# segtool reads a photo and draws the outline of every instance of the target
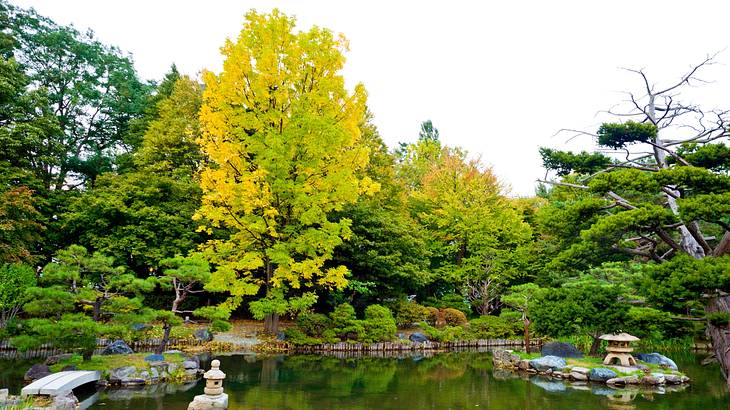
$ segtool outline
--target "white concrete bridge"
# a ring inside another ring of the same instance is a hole
[[[82,385],[100,380],[101,375],[101,371],[62,371],[47,376],[37,380],[21,389],[21,396],[40,395],[45,395],[54,396],[66,391],[72,390]]]

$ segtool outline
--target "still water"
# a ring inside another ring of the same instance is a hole
[[[230,409],[443,409],[621,409],[699,409],[703,410],[730,409],[730,395],[726,391],[718,366],[700,366],[701,357],[689,353],[675,353],[670,355],[694,382],[682,391],[661,390],[653,391],[615,391],[603,385],[574,385],[537,378],[521,378],[513,374],[492,369],[490,353],[463,352],[395,358],[343,358],[308,355],[264,357],[249,355],[219,356],[221,368],[227,375],[224,385],[229,397]],[[76,392],[82,400],[82,408],[114,410],[123,409],[146,410],[184,410],[196,394],[202,394],[203,380],[182,386],[155,385],[136,390],[109,390],[97,392]],[[203,365],[208,368],[208,360]]]

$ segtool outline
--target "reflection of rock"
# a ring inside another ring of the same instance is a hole
[[[565,358],[581,358],[585,355],[573,345],[569,343],[557,342],[552,342],[544,345],[541,350],[541,356],[555,356]]]
[[[678,368],[675,362],[667,357],[658,353],[654,352],[655,353],[639,353],[634,355],[636,359],[637,359],[650,364],[654,364],[671,369],[677,371]]]
[[[560,381],[553,380],[548,378],[536,377],[529,379],[532,383],[545,390],[549,392],[564,392],[568,390],[564,382]]]
[[[498,380],[507,380],[519,378],[519,376],[517,373],[507,370],[498,368],[494,368],[492,374],[493,377]]]

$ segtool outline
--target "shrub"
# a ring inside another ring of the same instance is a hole
[[[400,303],[396,305],[396,322],[399,327],[408,328],[427,319],[428,315],[428,311],[425,307],[414,302],[401,301]]]
[[[442,316],[441,318],[441,313],[438,308],[432,307],[427,307],[427,314],[426,321],[429,325],[434,326],[439,325],[443,320]]]
[[[442,310],[443,318],[447,325],[454,326],[460,326],[464,325],[468,322],[465,314],[459,310],[451,308],[446,308]]]
[[[495,316],[481,316],[481,317],[474,319],[469,322],[469,333],[472,338],[479,339],[491,339],[506,338],[515,336],[513,328],[505,319]]]
[[[524,333],[524,323],[522,319],[522,313],[520,312],[509,309],[502,309],[499,317],[507,322],[511,326],[512,330],[515,335]]]
[[[362,324],[363,326],[363,331],[359,338],[360,342],[369,343],[393,340],[397,329],[395,320],[392,315],[391,311],[385,307],[378,305],[371,305],[366,308],[365,313],[365,319]]]
[[[315,313],[300,314],[296,321],[297,327],[308,336],[321,337],[324,331],[328,329],[332,326],[332,320],[323,314]]]
[[[226,332],[230,330],[232,325],[228,322],[224,320],[220,319],[216,319],[211,322],[210,329],[211,331],[216,333],[221,332]]]
[[[431,340],[439,342],[451,342],[459,340],[464,340],[466,334],[464,328],[461,326],[447,326],[442,329],[438,329],[429,325],[423,321],[420,325],[422,330],[429,338]]]
[[[356,319],[354,308],[349,304],[339,304],[330,315],[332,322],[332,329],[337,338],[341,340],[345,340],[349,339],[358,340],[363,333],[364,332],[363,323]]]
[[[296,345],[313,345],[320,344],[323,340],[316,338],[312,337],[304,333],[300,328],[296,327],[291,327],[284,331],[287,341],[288,341]]]
[[[635,307],[633,306],[629,308],[626,318],[625,327],[628,332],[642,339],[663,339],[667,331],[667,327],[673,322],[669,313],[646,307]]]

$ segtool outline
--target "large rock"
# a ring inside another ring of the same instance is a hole
[[[24,378],[25,381],[34,381],[42,378],[47,376],[51,374],[51,372],[48,366],[44,364],[35,364],[25,373]]]
[[[187,360],[182,363],[183,368],[187,370],[192,369],[197,369],[199,368],[199,364],[192,360]]]
[[[76,396],[70,391],[65,391],[53,397],[53,403],[51,409],[56,410],[76,410],[79,402]]]
[[[617,378],[617,373],[610,369],[606,368],[594,368],[589,371],[588,376],[589,380],[593,381],[602,382],[606,382],[610,379]]]
[[[213,340],[213,334],[206,328],[202,329],[199,329],[194,332],[193,336],[198,340],[204,342],[208,342]]]
[[[57,354],[59,355],[54,355],[50,356],[46,359],[45,364],[49,366],[59,363],[61,361],[70,359],[74,355],[72,354]]]
[[[542,347],[541,352],[542,356],[555,356],[565,358],[581,358],[585,355],[573,345],[569,343],[557,342],[551,342],[546,344]]]
[[[135,366],[123,366],[125,367],[116,368],[111,370],[109,378],[110,382],[115,383],[120,383],[124,380],[135,374],[137,370]]]
[[[122,340],[116,340],[104,348],[101,353],[102,355],[125,354],[131,354],[135,352]]]
[[[412,333],[409,337],[410,342],[421,343],[428,342],[429,340],[427,336],[422,333],[418,332],[414,332],[416,333]]]
[[[650,364],[654,364],[671,369],[672,370],[678,371],[678,368],[675,362],[667,357],[658,353],[654,352],[655,353],[639,353],[634,355],[635,358],[642,361]]]
[[[0,389],[0,405],[4,404],[8,399],[9,395],[9,389],[5,388],[4,389]]]
[[[566,362],[563,358],[555,356],[545,356],[530,360],[531,367],[540,372],[545,372],[549,370],[555,371],[557,370],[561,370],[566,367]]]
[[[496,367],[506,369],[511,369],[519,366],[520,361],[521,361],[520,357],[509,350],[497,350],[493,352],[493,363]]]

